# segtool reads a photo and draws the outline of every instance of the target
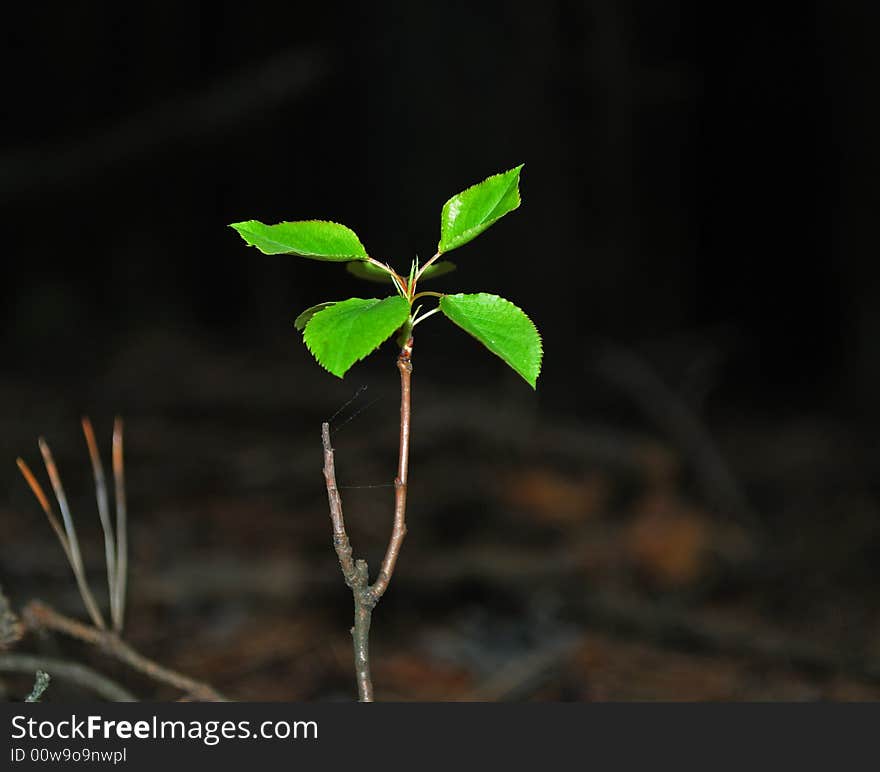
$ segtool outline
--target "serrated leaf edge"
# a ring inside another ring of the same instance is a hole
[[[312,317],[321,311],[325,310],[338,302],[339,301],[326,301],[324,302],[318,303],[303,310],[294,320],[294,326],[297,331],[303,332],[306,326]],[[301,321],[305,315],[309,315],[307,319],[301,324]]]
[[[492,293],[481,292],[479,293],[457,293],[444,295],[440,300],[439,307],[444,316],[460,329],[469,335],[487,350],[500,359],[519,375],[536,391],[537,381],[541,374],[544,353],[542,336],[534,322],[524,310],[511,301]],[[449,316],[443,306],[443,301],[457,295],[463,296],[468,295],[480,295],[497,299],[511,306],[521,313],[531,326],[537,336],[538,346],[538,355],[537,370],[534,383],[527,378],[525,374],[511,364],[499,354],[491,349],[480,339]]]
[[[438,253],[443,254],[469,241],[467,237],[475,232],[481,233],[489,228],[504,215],[485,220],[480,224],[458,234],[458,236],[443,249],[443,225],[446,220],[446,214],[453,200],[460,197],[469,191],[493,179],[509,174],[514,171],[520,172],[524,166],[524,163],[504,171],[491,175],[455,194],[448,199],[441,209],[441,238],[438,244]],[[517,200],[516,205],[503,214],[507,214],[518,209],[521,204],[521,195],[519,191],[520,174],[516,174],[513,183],[517,189]],[[508,186],[495,204],[492,211],[494,211],[510,190],[510,186]]]
[[[323,309],[312,316],[307,323],[303,331],[303,341],[309,351],[317,363],[330,374],[342,379],[347,372],[358,362],[361,361],[373,353],[393,336],[399,327],[391,331],[388,336],[384,338],[366,353],[356,359],[339,374],[333,372],[320,360],[317,354],[306,339],[308,328],[315,319],[331,307]],[[378,303],[392,298],[401,297],[398,295],[382,298],[348,298],[345,300],[374,300]],[[331,305],[336,305],[346,301],[334,301]],[[401,325],[405,323],[407,319],[404,319]]]
[[[369,256],[365,247],[354,230],[343,224],[330,220],[313,219],[307,220],[283,221],[276,223],[268,224],[258,220],[253,219],[234,223],[229,225],[243,238],[247,245],[255,248],[262,252],[259,246],[250,241],[247,235],[238,226],[247,225],[253,223],[269,228],[286,223],[309,223],[330,224],[344,229],[350,233],[363,251],[364,256],[352,256],[348,262],[367,260]],[[290,254],[308,257],[320,257],[322,253],[288,251],[279,254]],[[281,247],[287,247],[282,243],[268,238],[264,239]]]

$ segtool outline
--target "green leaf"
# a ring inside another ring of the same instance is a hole
[[[315,313],[306,325],[304,336],[305,343],[320,365],[333,374],[341,378],[355,362],[367,356],[407,321],[410,312],[409,303],[401,296],[392,296],[382,299],[366,299],[354,298],[339,302]]]
[[[268,255],[285,254],[293,254],[313,259],[329,261],[338,261],[365,260],[368,256],[364,247],[354,232],[345,226],[333,222],[317,220],[279,223],[274,225],[266,225],[256,220],[244,221],[230,226],[238,232],[248,245],[253,246]]]
[[[308,322],[315,314],[324,309],[335,304],[335,302],[324,302],[308,308],[298,315],[294,322],[295,330],[302,331]]]
[[[346,265],[346,269],[353,275],[361,279],[382,283],[393,283],[390,274],[371,263],[363,262],[351,262]],[[422,275],[419,281],[436,278],[456,270],[456,265],[450,261],[440,261],[429,266]]]
[[[439,261],[427,267],[418,281],[422,281],[429,279],[437,278],[451,272],[456,270],[456,264],[450,261]]]
[[[443,207],[441,215],[441,236],[437,251],[444,253],[461,246],[475,238],[505,215],[514,210],[520,205],[519,182],[520,174],[523,164],[511,170],[492,176],[449,199]]]
[[[352,274],[358,278],[375,282],[392,284],[392,279],[391,274],[375,265],[371,263],[358,261],[359,262],[351,262],[346,265],[346,269]]]
[[[440,310],[452,321],[479,341],[518,373],[534,388],[540,372],[543,350],[540,336],[534,324],[524,312],[511,302],[495,295],[480,293],[445,295],[440,300]]]

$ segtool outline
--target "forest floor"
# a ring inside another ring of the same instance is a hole
[[[654,413],[673,420],[628,428],[533,406],[523,398],[438,387],[416,379],[408,534],[391,587],[373,615],[372,654],[376,696],[383,700],[848,700],[880,699],[880,592],[874,579],[880,543],[873,455],[848,428],[818,416],[779,420],[733,413],[707,429],[673,404]],[[266,356],[236,356],[162,336],[142,341],[105,373],[73,379],[69,386],[0,380],[2,485],[7,494],[0,503],[0,584],[16,609],[34,597],[84,621],[85,615],[59,545],[14,467],[19,454],[38,467],[37,434],[49,438],[72,503],[93,588],[103,601],[103,553],[85,446],[78,432],[79,411],[89,405],[109,464],[109,430],[114,411],[125,414],[131,550],[126,638],[141,652],[241,700],[343,700],[352,699],[351,600],[332,551],[321,467],[320,427],[358,387]],[[376,569],[389,533],[396,452],[396,382],[391,368],[333,420],[338,475],[354,550]],[[86,663],[144,698],[177,700],[181,693],[149,681],[74,640],[30,632],[12,650]],[[1,675],[6,699],[27,693],[29,676]],[[51,700],[73,699],[84,693],[59,681],[48,692]]]

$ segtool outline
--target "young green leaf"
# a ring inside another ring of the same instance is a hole
[[[335,302],[324,302],[308,308],[298,315],[294,322],[295,329],[299,331],[303,331],[307,323],[315,314],[324,309],[335,304]]]
[[[372,263],[360,261],[356,262],[351,262],[346,265],[347,271],[358,278],[375,282],[392,284],[392,279],[391,274]]]
[[[341,378],[354,363],[368,355],[405,323],[409,316],[409,305],[404,297],[392,296],[382,299],[366,299],[354,298],[339,302],[315,313],[306,324],[304,335],[305,343],[318,362],[331,373]]]
[[[492,176],[449,199],[443,207],[441,215],[441,236],[437,251],[444,253],[464,245],[487,229],[503,216],[516,209],[520,204],[519,181],[522,164],[511,170]]]
[[[253,246],[268,255],[285,254],[293,254],[313,259],[328,261],[338,261],[365,260],[368,256],[364,247],[355,233],[345,226],[333,222],[316,220],[292,222],[284,222],[273,225],[266,225],[256,220],[244,221],[230,226],[238,232],[248,245]]]
[[[385,271],[371,263],[363,262],[351,262],[346,265],[346,269],[353,275],[361,279],[382,283],[392,284],[391,275]],[[418,281],[436,278],[456,270],[456,265],[450,261],[441,261],[428,266]]]
[[[456,270],[456,264],[450,261],[439,261],[427,267],[422,274],[419,281],[423,281],[429,279],[437,278],[451,272]]]
[[[445,295],[440,300],[440,310],[452,321],[479,341],[524,378],[534,389],[540,372],[543,350],[540,336],[534,324],[524,312],[511,302],[495,295],[480,293]]]

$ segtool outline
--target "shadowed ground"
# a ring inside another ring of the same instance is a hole
[[[578,405],[541,403],[528,389],[442,385],[420,374],[418,350],[415,359],[409,531],[393,582],[373,616],[373,673],[377,699],[426,700],[756,700],[873,699],[880,697],[880,631],[876,588],[869,580],[875,562],[877,521],[864,449],[852,428],[805,416],[796,420],[743,414],[714,417],[711,430],[692,415],[662,426],[646,409],[641,420],[590,419]],[[354,698],[350,643],[351,601],[333,554],[321,465],[320,426],[363,385],[368,386],[332,420],[338,476],[355,553],[376,569],[390,531],[396,451],[397,384],[391,349],[378,355],[379,364],[341,383],[299,356],[219,353],[207,343],[158,335],[132,344],[104,373],[74,373],[63,383],[0,382],[2,480],[0,582],[15,608],[34,597],[85,620],[71,574],[43,516],[14,468],[17,454],[37,465],[36,435],[50,440],[76,516],[92,586],[104,604],[102,546],[85,445],[78,432],[79,406],[88,406],[106,453],[113,412],[125,415],[131,551],[127,639],[145,654],[244,700],[318,700]],[[29,634],[13,650],[83,662],[144,698],[176,699],[180,696],[65,638]],[[655,417],[679,416],[681,405],[649,378],[647,388],[665,406]],[[3,675],[6,697],[21,699],[33,681],[28,675]],[[56,679],[46,698],[61,701],[84,693]],[[630,401],[621,376],[609,390]]]

